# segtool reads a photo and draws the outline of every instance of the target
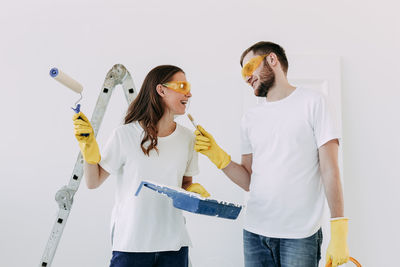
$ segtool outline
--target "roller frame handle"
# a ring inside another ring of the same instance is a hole
[[[80,111],[80,106],[82,105],[78,104],[77,104],[76,108],[70,108],[73,109],[75,113],[79,113]],[[80,136],[85,136],[86,137],[90,135],[88,134],[80,134]],[[79,115],[78,119],[79,119],[83,120]]]

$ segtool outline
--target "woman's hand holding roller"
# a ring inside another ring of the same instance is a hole
[[[97,164],[101,158],[98,145],[94,135],[94,131],[89,121],[85,115],[81,111],[73,116],[74,132],[76,139],[78,140],[81,153],[85,161],[90,164]]]

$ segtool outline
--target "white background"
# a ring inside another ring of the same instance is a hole
[[[239,141],[239,125],[242,108],[242,90],[250,90],[241,79],[239,62],[240,52],[259,40],[269,40],[281,44],[289,54],[322,54],[340,56],[342,73],[342,109],[343,147],[346,216],[350,217],[349,238],[350,253],[366,266],[394,266],[399,247],[399,161],[399,107],[400,89],[398,84],[400,47],[399,7],[395,1],[254,1],[177,1],[76,1],[37,0],[1,3],[0,14],[1,131],[0,141],[1,187],[0,196],[0,257],[2,266],[38,266],[57,212],[54,193],[68,181],[79,149],[72,133],[71,107],[78,98],[76,94],[52,80],[48,75],[49,69],[55,65],[84,84],[83,110],[90,117],[106,73],[116,63],[124,64],[131,73],[137,89],[150,69],[161,64],[173,64],[183,68],[192,84],[193,97],[190,109],[196,120],[209,130],[236,161],[240,160]],[[83,183],[75,197],[74,205],[54,261],[54,266],[107,266],[110,258],[109,229],[109,218],[113,200],[114,182],[110,180],[97,190],[87,190]],[[192,260],[195,267],[242,266],[241,219],[234,221],[188,215],[189,230],[193,238]],[[196,178],[217,198],[240,202],[245,198],[243,192],[226,178],[214,166],[201,156],[201,174]],[[101,146],[113,128],[120,123],[126,108],[121,90],[115,91],[98,137]]]

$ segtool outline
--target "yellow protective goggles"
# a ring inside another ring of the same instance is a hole
[[[242,69],[242,73],[243,79],[246,79],[246,77],[251,76],[253,73],[259,66],[266,56],[270,55],[268,54],[264,54],[266,55],[262,55],[256,56],[252,58],[244,65]]]
[[[186,94],[185,95],[189,93],[191,89],[191,86],[189,82],[185,81],[172,81],[162,84],[162,85],[170,89],[182,94]]]

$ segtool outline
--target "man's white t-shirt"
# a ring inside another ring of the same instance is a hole
[[[162,184],[181,188],[183,176],[193,176],[198,174],[198,155],[194,150],[194,134],[188,129],[178,124],[174,132],[166,137],[158,137],[158,154],[154,149],[150,151],[150,156],[144,155],[140,144],[144,135],[144,130],[137,121],[121,126],[115,129],[102,151],[101,167],[116,177],[116,188],[115,203],[111,217],[112,245],[113,251],[136,252],[176,251],[185,246],[192,246],[186,227],[182,211],[173,207],[171,198],[144,187],[136,197],[135,194],[142,180],[151,181]]]
[[[289,96],[279,101],[262,103],[251,109],[243,116],[241,128],[242,154],[252,154],[252,169],[249,198],[247,205],[244,229],[248,231],[268,237],[283,238],[303,238],[313,235],[320,227],[325,201],[325,195],[320,175],[318,149],[327,142],[333,139],[340,139],[341,136],[330,114],[327,103],[322,94],[308,89],[296,88]]]

